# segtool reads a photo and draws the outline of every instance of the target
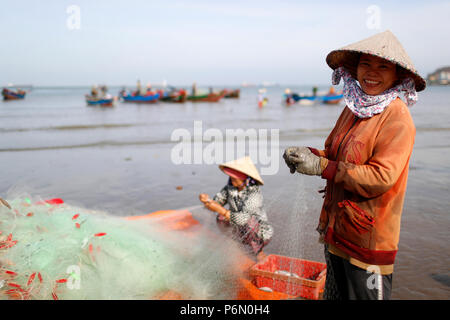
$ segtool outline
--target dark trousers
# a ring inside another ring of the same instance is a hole
[[[325,246],[325,256],[327,267],[327,271],[326,280],[323,298],[327,300],[389,300],[392,288],[392,274],[388,275],[382,275],[370,272],[353,265],[347,260],[328,252],[327,246]]]

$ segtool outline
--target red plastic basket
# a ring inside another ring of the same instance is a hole
[[[320,294],[324,288],[326,276],[326,264],[318,262],[276,255],[269,255],[264,259],[250,268],[250,276],[257,287],[268,287],[275,291],[287,294],[292,296],[315,300],[319,299]]]

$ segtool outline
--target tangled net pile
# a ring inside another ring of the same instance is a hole
[[[168,292],[175,292],[185,299],[233,299],[234,285],[241,274],[236,267],[239,249],[232,240],[218,237],[212,238],[201,233],[193,237],[180,233],[163,231],[158,224],[144,223],[140,221],[131,221],[102,212],[89,210],[53,201],[46,202],[21,196],[14,199],[8,199],[11,209],[0,205],[0,299],[157,299]]]

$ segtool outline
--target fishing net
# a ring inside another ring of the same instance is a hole
[[[174,293],[184,299],[234,299],[234,285],[242,273],[237,266],[242,253],[232,240],[217,234],[212,235],[199,228],[195,234],[164,229],[159,221],[153,222],[149,219],[132,221],[103,212],[77,207],[64,203],[50,203],[37,199],[22,196],[12,199],[8,199],[11,209],[0,204],[0,299],[156,299],[167,297],[169,293]]]

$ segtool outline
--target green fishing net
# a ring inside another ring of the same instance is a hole
[[[157,223],[127,220],[121,217],[112,216],[105,212],[90,210],[66,204],[51,204],[24,196],[8,200],[12,209],[0,205],[0,299],[157,299],[168,292],[175,292],[185,299],[234,299],[234,286],[240,274],[236,267],[239,250],[231,240],[216,235],[212,237],[205,231],[199,231],[194,235],[181,232],[167,230]]]

